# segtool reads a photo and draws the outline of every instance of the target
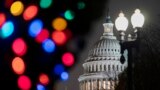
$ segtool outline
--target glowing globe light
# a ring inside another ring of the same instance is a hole
[[[46,90],[44,86],[40,84],[37,84],[37,90]]]
[[[67,21],[63,18],[59,17],[55,19],[52,21],[52,27],[56,30],[60,31],[64,30],[67,26]]]
[[[68,80],[69,76],[67,72],[62,72],[61,75],[61,79],[65,81],[66,80]]]
[[[43,27],[43,22],[41,20],[37,19],[33,21],[32,21],[29,27],[29,35],[32,37],[36,37],[41,31]]]
[[[29,77],[24,75],[23,75],[18,78],[18,82],[16,83],[18,83],[18,87],[22,90],[30,90],[31,86],[31,81]]]
[[[68,20],[73,20],[75,16],[73,11],[71,10],[66,10],[64,14],[64,17]]]
[[[36,42],[41,43],[45,41],[49,36],[49,33],[47,29],[42,29],[42,31],[38,34],[36,38],[35,37]]]
[[[118,15],[120,16],[115,20],[115,25],[118,31],[126,31],[126,30],[128,26],[128,20],[127,19],[122,12]]]
[[[19,38],[15,40],[14,41],[12,45],[12,48],[13,52],[19,56],[24,56],[22,55],[26,54],[27,48],[25,41],[21,38]]]
[[[0,27],[5,23],[6,19],[6,17],[4,13],[0,13]]]
[[[61,45],[63,45],[66,41],[67,39],[65,33],[60,31],[54,31],[52,34],[52,38],[56,44]]]
[[[12,15],[16,16],[20,15],[23,11],[24,7],[23,3],[20,1],[15,1],[11,6],[10,11]]]
[[[64,72],[64,66],[61,64],[57,64],[54,68],[54,73],[57,75],[61,75],[62,72]]]
[[[25,70],[25,64],[21,58],[19,57],[15,57],[12,62],[12,67],[13,71],[17,74],[23,74]]]
[[[54,42],[50,39],[46,39],[42,44],[43,49],[48,53],[52,53],[55,49],[55,47],[56,47]]]
[[[85,8],[85,3],[81,1],[77,3],[78,10],[79,8],[80,10]]]
[[[32,6],[28,6],[25,10],[23,14],[24,21],[25,20],[30,20],[36,16],[38,12],[38,7],[35,5],[30,5]]]
[[[62,61],[65,66],[72,66],[74,63],[74,57],[72,53],[68,52],[67,52],[63,54],[62,57]]]
[[[131,22],[133,26],[133,28],[138,27],[142,27],[144,23],[145,19],[143,15],[139,9],[136,9],[135,12],[131,17]]]
[[[43,73],[41,75],[40,73],[39,79],[40,83],[44,85],[47,85],[49,83],[49,79],[48,75],[47,75]]]
[[[14,30],[14,26],[12,22],[10,21],[8,21],[4,23],[0,31],[0,35],[2,38],[6,38],[10,36],[13,32]]]
[[[40,0],[40,7],[43,8],[47,8],[51,6],[52,2],[52,0]]]

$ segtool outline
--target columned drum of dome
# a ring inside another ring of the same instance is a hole
[[[90,50],[88,56],[83,65],[84,70],[84,74],[79,77],[78,79],[80,83],[80,90],[115,90],[116,83],[117,85],[118,83],[118,77],[119,73],[121,73],[127,66],[127,62],[126,62],[123,64],[121,64],[120,59],[121,54],[120,51],[120,46],[119,42],[116,38],[113,33],[113,26],[114,26],[112,22],[110,21],[110,17],[107,17],[106,21],[107,22],[103,23],[104,28],[104,32],[102,36],[101,36],[99,41],[96,42]]]

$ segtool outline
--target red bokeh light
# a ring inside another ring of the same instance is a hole
[[[63,54],[62,57],[62,61],[65,66],[72,66],[74,63],[74,57],[72,53],[68,52],[67,52]]]
[[[14,52],[16,54],[20,56],[22,56],[26,53],[27,49],[27,48],[26,44],[22,38],[19,38],[15,40],[14,41],[12,45],[12,49]]]
[[[38,7],[34,5],[30,5],[32,6],[28,6],[24,12],[23,15],[24,20],[30,20],[36,16],[38,12]]]
[[[64,32],[66,35],[67,40],[70,40],[68,39],[72,38],[72,34],[71,30],[67,29],[65,30],[64,31]]]
[[[31,87],[31,81],[29,77],[24,75],[23,75],[18,78],[18,82],[16,83],[18,83],[18,87],[23,90],[29,90]]]
[[[13,70],[16,74],[23,74],[25,70],[25,65],[23,61],[20,57],[15,57],[12,62],[12,66]]]
[[[47,29],[43,29],[37,36],[35,39],[38,43],[42,43],[44,41],[49,37],[49,33]]]
[[[4,0],[5,2],[5,6],[6,8],[10,8],[10,7],[14,1],[15,0]]]
[[[6,17],[4,13],[0,13],[0,27],[5,23],[6,19]]]
[[[49,79],[48,75],[47,75],[43,73],[44,74],[40,74],[39,79],[40,83],[41,83],[45,85],[47,85],[49,83]]]
[[[67,40],[66,35],[64,32],[60,31],[54,31],[52,34],[52,38],[56,44],[61,45],[63,45],[66,41]]]

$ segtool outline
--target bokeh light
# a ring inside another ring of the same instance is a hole
[[[40,0],[40,7],[43,8],[47,8],[51,6],[52,2],[52,0]]]
[[[63,45],[66,41],[67,40],[66,35],[64,32],[58,31],[54,31],[52,34],[52,38],[56,44],[61,45]]]
[[[4,13],[0,13],[0,27],[5,23],[6,19],[6,17]]]
[[[85,8],[86,5],[85,4],[83,1],[79,1],[77,4],[78,9],[80,9],[80,10]]]
[[[23,15],[24,20],[30,20],[36,16],[38,12],[38,7],[35,5],[31,5],[27,7],[24,12]]]
[[[44,86],[40,84],[37,84],[37,90],[46,90]]]
[[[48,75],[47,75],[43,73],[41,74],[40,74],[39,78],[39,82],[44,85],[47,85],[49,83],[49,79]]]
[[[42,44],[43,49],[48,53],[52,53],[55,49],[56,47],[54,42],[50,39],[46,39]]]
[[[67,52],[63,54],[62,57],[62,61],[65,66],[72,66],[74,63],[74,57],[72,53],[68,52]]]
[[[64,17],[68,20],[73,20],[75,16],[74,12],[71,10],[66,10],[64,14]]]
[[[59,64],[55,65],[54,69],[54,73],[57,75],[61,75],[62,72],[64,72],[64,66],[62,64]]]
[[[25,42],[22,38],[18,38],[15,40],[14,41],[12,45],[12,49],[15,54],[19,56],[24,56],[22,55],[26,54],[27,48],[27,46]]]
[[[5,2],[5,6],[6,8],[10,8],[10,7],[14,1],[15,0],[4,0]]]
[[[0,34],[1,38],[6,38],[10,36],[14,31],[14,27],[13,22],[9,21],[8,21],[4,23],[0,31]]]
[[[42,31],[38,34],[36,38],[35,37],[36,42],[41,43],[45,41],[45,40],[49,38],[49,31],[46,29],[42,29]]]
[[[16,16],[20,15],[23,11],[24,7],[22,2],[20,1],[15,1],[11,6],[10,11],[12,14],[12,15]]]
[[[32,37],[36,37],[41,31],[43,27],[43,22],[39,19],[35,19],[37,20],[32,21],[29,27],[29,35]]]
[[[23,90],[30,90],[31,86],[31,81],[29,77],[24,75],[23,75],[18,78],[18,82],[16,83],[18,83],[18,87]]]
[[[56,30],[60,31],[64,30],[67,26],[67,21],[63,18],[59,17],[55,19],[52,21],[52,27]]]
[[[17,74],[23,74],[25,70],[25,64],[21,58],[19,57],[15,57],[12,62],[12,67],[13,71]]]
[[[61,75],[61,80],[65,80],[63,81],[68,80],[69,76],[67,72],[62,72]]]

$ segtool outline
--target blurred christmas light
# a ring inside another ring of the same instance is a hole
[[[40,73],[39,79],[40,83],[44,85],[47,85],[49,83],[49,79],[48,75],[47,75],[43,73],[41,75]]]
[[[6,19],[6,17],[4,13],[0,13],[0,27],[5,23]]]
[[[45,90],[45,87],[43,85],[39,84],[37,84],[37,90]]]
[[[65,35],[67,40],[68,40],[72,37],[72,33],[71,30],[67,29],[65,30],[64,31]]]
[[[49,33],[47,29],[42,29],[42,31],[38,34],[36,38],[35,37],[36,42],[41,43],[45,41],[49,36]]]
[[[5,2],[5,6],[6,8],[10,8],[10,7],[14,1],[15,0],[4,0]]]
[[[32,37],[36,37],[41,31],[43,27],[43,22],[41,20],[37,19],[33,21],[32,22],[29,27],[29,35]]]
[[[40,7],[43,8],[47,8],[51,6],[52,2],[52,0],[40,0]]]
[[[31,81],[29,77],[24,75],[23,75],[18,78],[18,82],[16,83],[18,83],[18,87],[22,90],[30,90],[31,86]]]
[[[62,72],[64,72],[64,66],[62,64],[59,64],[55,65],[54,69],[54,73],[57,75],[61,75]]]
[[[14,26],[12,22],[10,21],[8,21],[4,23],[0,31],[0,35],[2,38],[6,38],[10,36],[13,32],[14,30]]]
[[[69,76],[67,72],[62,72],[61,75],[61,80],[65,80],[63,81],[68,80]]]
[[[42,46],[45,51],[49,53],[52,53],[55,49],[56,47],[54,42],[50,39],[46,39],[42,44]]]
[[[59,17],[55,19],[52,21],[52,27],[56,30],[60,31],[64,30],[67,26],[67,21],[63,18]]]
[[[74,12],[71,10],[66,10],[64,14],[64,17],[68,20],[73,20],[75,16]]]
[[[12,62],[12,67],[13,71],[17,74],[23,74],[25,70],[25,64],[21,58],[19,57],[15,57]]]
[[[77,4],[78,9],[80,9],[80,10],[85,8],[85,3],[83,1],[79,1]]]
[[[30,20],[36,16],[38,12],[38,7],[35,5],[31,5],[27,7],[24,12],[23,15],[24,20]]]
[[[22,2],[20,1],[15,1],[11,6],[10,11],[12,15],[16,16],[20,15],[23,11],[24,7]]]
[[[63,54],[62,57],[62,61],[65,66],[72,66],[74,63],[74,57],[72,53],[68,52],[67,52]]]
[[[22,55],[26,54],[27,48],[27,46],[25,42],[22,38],[19,38],[15,40],[14,41],[12,45],[12,48],[13,52],[19,56],[24,56]]]
[[[56,44],[61,45],[63,45],[66,41],[67,39],[65,33],[60,31],[54,31],[52,34],[52,38]]]

